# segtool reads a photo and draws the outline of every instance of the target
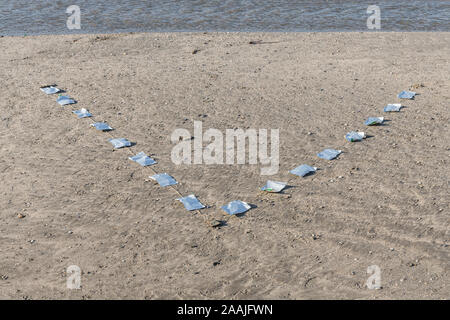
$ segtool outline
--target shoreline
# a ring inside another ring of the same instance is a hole
[[[114,35],[128,35],[139,34],[143,35],[168,34],[190,35],[213,34],[241,34],[245,35],[252,34],[258,34],[262,35],[267,34],[281,35],[298,34],[382,34],[380,35],[387,34],[449,34],[450,31],[384,31],[380,30],[374,31],[361,30],[349,31],[210,31],[204,30],[206,31],[125,31],[101,33],[92,32],[80,33],[67,33],[39,34],[9,35],[5,34],[0,36],[0,38],[13,38],[36,37],[70,36],[91,36]]]

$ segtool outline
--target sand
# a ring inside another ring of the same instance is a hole
[[[76,35],[0,38],[1,88],[0,155],[0,299],[413,299],[449,299],[449,108],[450,33],[242,33],[174,33],[168,34]],[[280,129],[280,171],[274,176],[260,176],[260,165],[173,165],[170,136],[177,127],[193,131],[193,121],[203,121],[203,128]],[[175,187],[182,195],[194,194],[209,207],[199,212],[186,212],[173,189],[160,188],[147,177],[153,173],[128,160],[130,153],[144,151],[158,161],[153,170],[170,173],[181,183]],[[115,137],[124,137],[137,144],[130,150],[113,150],[107,135],[89,127],[89,119],[78,120],[70,111],[84,107],[93,113],[97,121],[109,121]],[[78,101],[78,105],[61,108],[53,97],[41,93],[39,86],[55,83]],[[228,218],[219,207],[236,198],[257,206],[240,217]],[[420,95],[413,101],[402,101],[406,107],[399,113],[383,114],[386,104],[400,102],[396,94],[413,86]],[[291,187],[282,194],[263,194],[258,190],[267,180],[288,181]],[[82,269],[81,290],[68,290],[66,268],[74,264]],[[382,290],[370,290],[365,286],[370,265],[380,266]],[[297,179],[288,172],[304,162],[323,169],[311,176]],[[316,153],[327,147],[342,149],[343,155],[331,162],[316,157]],[[348,143],[343,136],[351,130],[363,130],[372,137],[360,143]],[[363,122],[368,116],[384,116],[388,121],[381,127],[364,127]],[[213,228],[205,222],[216,219],[228,221],[224,227]]]

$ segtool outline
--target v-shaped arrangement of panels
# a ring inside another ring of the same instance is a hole
[[[50,85],[39,88],[48,95],[58,94],[57,102],[62,106],[77,104],[76,100],[66,95],[62,95],[62,90],[55,85]],[[240,214],[244,213],[253,207],[247,203],[239,200],[234,200],[221,207],[227,214],[232,215]],[[182,203],[186,209],[190,211],[202,209],[206,207],[199,201],[194,194],[175,199]],[[157,174],[149,177],[156,181],[162,187],[172,187],[178,183],[173,177],[166,173]],[[128,158],[144,167],[155,165],[157,162],[143,152],[140,152],[134,156]],[[287,183],[274,181],[269,180],[261,189],[263,191],[275,193],[281,192],[287,185]],[[315,173],[318,168],[303,164],[290,171],[293,174],[302,177]],[[318,157],[330,161],[338,157],[343,151],[327,148],[317,154]],[[108,140],[115,149],[119,149],[129,147],[133,145],[130,141],[124,138],[112,138]],[[356,142],[361,141],[367,137],[364,132],[351,131],[345,135],[345,139],[350,142]],[[105,122],[95,122],[90,125],[100,131],[109,132],[114,130]],[[368,126],[381,125],[384,121],[384,117],[370,117],[363,123]],[[92,118],[93,116],[87,109],[83,108],[79,110],[72,111],[79,119],[86,118]],[[398,112],[402,109],[402,104],[389,104],[384,108],[384,112]],[[402,91],[397,97],[401,99],[415,99],[416,92],[406,91]]]

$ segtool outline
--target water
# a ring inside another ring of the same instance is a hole
[[[148,1],[136,0],[72,0],[68,1],[56,0],[38,1],[32,0],[0,0],[0,35],[68,34],[73,33],[111,33],[136,31],[157,32],[180,31],[329,31],[367,31],[367,19],[369,15],[366,11],[369,5],[378,5],[381,10],[381,31],[450,31],[450,0],[373,0],[369,1],[345,0],[330,1],[322,0],[296,0],[274,0],[155,0]],[[69,30],[65,24],[69,16],[65,9],[71,5],[79,5],[81,12],[81,30]]]

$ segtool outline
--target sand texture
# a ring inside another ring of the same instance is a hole
[[[450,33],[241,33],[175,33],[165,34],[74,35],[0,38],[0,181],[0,298],[5,299],[350,299],[448,299],[450,290],[449,269],[449,167]],[[171,134],[177,127],[193,131],[193,121],[203,121],[203,129],[253,128],[280,129],[280,173],[270,177],[260,175],[260,165],[175,165],[171,160]],[[168,173],[180,181],[176,188],[181,195],[195,194],[209,208],[188,213],[176,199],[178,195],[173,189],[158,187],[148,177],[152,172],[127,159],[142,150],[158,161],[153,170]],[[115,129],[111,134],[137,143],[132,148],[113,151],[108,134],[90,128],[90,119],[77,119],[70,111],[84,107],[94,114],[97,121],[107,121]],[[74,106],[59,107],[54,96],[45,96],[38,87],[56,83],[79,102]],[[257,207],[240,217],[228,218],[219,207],[237,198]],[[66,267],[77,264],[82,270],[82,290],[66,289]],[[267,180],[286,181],[292,186],[281,194],[263,194],[259,190]],[[382,290],[370,290],[365,286],[371,264],[381,268]],[[315,175],[297,179],[288,172],[304,162],[321,168]],[[315,156],[320,150],[331,147],[344,151],[336,161],[325,161]],[[348,143],[343,136],[351,130],[366,132],[370,137],[359,143]],[[388,121],[381,127],[364,127],[364,119],[383,115]],[[396,94],[411,87],[420,94],[412,101],[400,101]],[[382,113],[385,105],[401,102],[406,106],[400,113]],[[212,228],[207,222],[216,219],[228,221],[224,227]]]

